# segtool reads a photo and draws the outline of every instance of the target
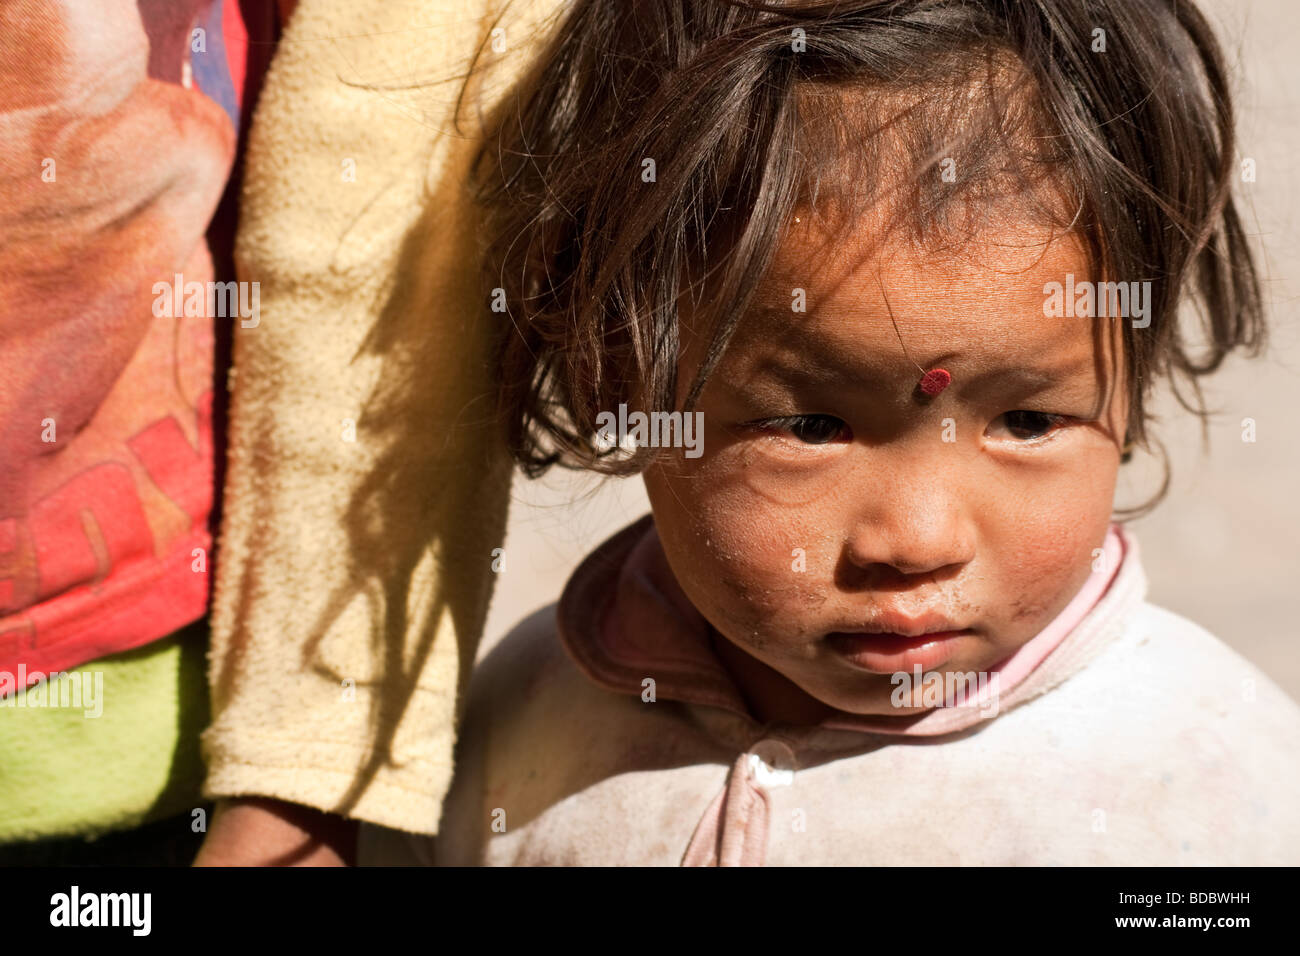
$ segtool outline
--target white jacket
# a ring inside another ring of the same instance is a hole
[[[936,708],[903,730],[869,730],[880,721],[852,717],[815,727],[756,724],[708,647],[704,620],[675,585],[649,514],[606,541],[574,572],[559,601],[525,619],[494,649],[473,677],[454,778],[435,838],[370,831],[363,842],[362,862],[515,865],[1204,865],[1294,865],[1300,862],[1300,708],[1261,672],[1195,623],[1145,601],[1147,583],[1133,532],[1113,524],[1107,543],[1120,556],[1109,573],[1094,583],[1079,618],[1028,674],[1001,687],[997,708]]]

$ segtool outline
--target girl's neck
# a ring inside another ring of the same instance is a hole
[[[710,640],[715,654],[735,684],[755,720],[762,724],[779,723],[802,725],[816,725],[835,713],[834,709],[808,694],[782,674],[737,647],[709,625]]]

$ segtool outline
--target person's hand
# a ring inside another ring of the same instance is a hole
[[[355,866],[358,821],[283,801],[259,797],[242,797],[218,802],[208,834],[194,862],[195,866]]]

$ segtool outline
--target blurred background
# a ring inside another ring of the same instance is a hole
[[[1201,380],[1211,417],[1208,450],[1204,446],[1199,418],[1183,410],[1162,381],[1152,402],[1153,432],[1168,449],[1172,472],[1169,495],[1153,513],[1130,523],[1138,538],[1150,586],[1148,600],[1200,624],[1258,666],[1294,698],[1300,700],[1299,612],[1292,603],[1300,589],[1300,436],[1296,407],[1300,402],[1300,341],[1296,323],[1300,281],[1300,197],[1295,158],[1300,151],[1300,79],[1296,51],[1300,41],[1300,5],[1293,0],[1201,0],[1200,7],[1214,20],[1236,76],[1239,159],[1255,159],[1255,182],[1237,182],[1238,194],[1248,230],[1255,236],[1270,326],[1270,348],[1259,359],[1230,358],[1217,374]],[[623,526],[650,510],[641,478],[607,479],[557,469],[531,483],[516,472],[505,548],[506,570],[498,577],[479,659],[524,616],[556,600],[567,578],[584,555]],[[1121,470],[1116,508],[1143,503],[1160,486],[1160,462],[1140,452]],[[1242,420],[1255,420],[1255,442],[1243,442]]]

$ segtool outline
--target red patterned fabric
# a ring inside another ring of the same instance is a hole
[[[241,125],[269,55],[270,44],[249,50],[249,32],[262,37],[275,21],[275,4],[216,0],[23,0],[0,9],[0,341],[0,671],[50,672],[147,644],[201,617],[206,612],[212,563],[210,526],[214,500],[214,415],[225,396],[218,346],[225,310],[160,308],[156,283],[228,281],[234,203],[228,191]]]

